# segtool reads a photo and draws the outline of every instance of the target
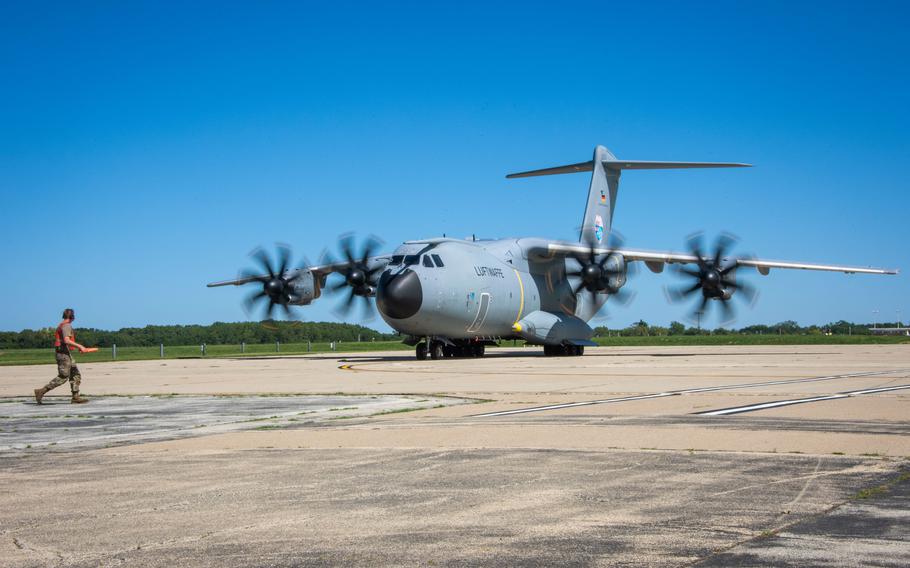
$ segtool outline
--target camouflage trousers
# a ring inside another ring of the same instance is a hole
[[[66,353],[56,353],[56,358],[58,370],[58,375],[44,387],[48,390],[54,389],[70,380],[73,395],[79,394],[81,380],[81,375],[76,364],[74,362],[71,355]]]

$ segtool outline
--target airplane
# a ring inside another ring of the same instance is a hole
[[[897,274],[898,270],[769,260],[727,254],[734,241],[730,235],[720,235],[713,252],[703,250],[700,237],[689,238],[689,252],[663,252],[626,248],[610,236],[622,171],[688,168],[750,167],[743,163],[618,160],[606,147],[598,145],[590,161],[506,175],[507,179],[592,171],[579,239],[575,242],[532,237],[490,240],[439,238],[405,241],[390,254],[373,254],[381,243],[374,237],[368,238],[361,251],[356,253],[352,234],[341,237],[342,259],[324,253],[319,265],[291,268],[289,248],[281,245],[275,265],[261,248],[251,254],[263,270],[242,272],[238,279],[209,283],[209,287],[255,284],[263,288],[246,299],[247,307],[266,299],[268,317],[277,305],[290,315],[290,306],[304,306],[321,297],[330,275],[339,274],[344,278],[329,288],[334,292],[349,289],[342,306],[348,311],[359,296],[369,311],[373,297],[379,312],[389,326],[405,336],[404,343],[413,346],[418,360],[485,355],[485,347],[500,340],[517,339],[542,347],[546,356],[580,356],[592,342],[593,328],[587,323],[597,315],[609,298],[628,299],[625,287],[630,268],[641,262],[653,272],[661,273],[666,265],[675,265],[676,273],[691,281],[666,293],[673,302],[701,296],[695,312],[700,317],[709,305],[720,304],[724,317],[733,317],[729,302],[734,295],[754,301],[755,288],[735,276],[740,269],[753,269],[765,276],[773,269],[796,269],[869,274]]]

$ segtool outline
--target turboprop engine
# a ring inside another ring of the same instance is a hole
[[[307,269],[300,269],[292,283],[292,293],[290,299],[290,303],[297,305],[307,305],[320,295],[320,289],[312,272]]]

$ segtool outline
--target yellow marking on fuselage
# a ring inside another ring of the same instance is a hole
[[[520,291],[520,303],[518,313],[514,323],[518,324],[516,323],[521,319],[523,311],[524,305],[524,290],[522,280],[519,272],[517,269],[513,269],[515,273],[518,280]]]

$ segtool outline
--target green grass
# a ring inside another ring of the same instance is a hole
[[[881,485],[879,486],[862,489],[853,496],[854,499],[867,499],[876,497],[886,493],[889,489],[889,485]]]
[[[910,343],[910,337],[904,336],[842,335],[783,335],[765,334],[761,335],[732,334],[728,335],[682,335],[634,337],[630,336],[610,337],[595,337],[594,341],[603,346],[695,346],[704,345],[708,346],[719,345],[843,345],[866,344],[893,344]]]
[[[308,353],[306,343],[281,344],[280,351],[276,352],[274,343],[268,344],[247,344],[245,353],[241,353],[240,345],[207,345],[205,359],[216,360],[221,357],[247,357],[285,355],[298,355]],[[46,349],[12,349],[0,350],[0,365],[55,364],[53,348]],[[338,352],[364,352],[386,350],[405,350],[410,351],[414,348],[397,341],[376,342],[343,342],[338,344]],[[151,347],[117,347],[117,361],[145,360],[160,359],[159,346]],[[194,358],[203,358],[199,345],[195,346],[165,346],[165,359]],[[82,354],[76,353],[74,357],[77,363],[102,362],[114,361],[111,348],[102,348],[98,352]],[[329,343],[312,343],[310,353],[331,353]]]
[[[408,407],[406,408],[388,410],[376,413],[370,415],[370,417],[381,416],[393,414],[406,413],[418,411],[428,409],[425,407]],[[444,406],[443,404],[439,406]]]
[[[700,346],[735,345],[820,345],[885,344],[910,344],[910,337],[903,336],[839,335],[834,336],[814,335],[748,335],[733,334],[721,335],[689,336],[685,335],[634,337],[598,337],[593,340],[602,346],[625,347],[648,346]],[[247,344],[245,353],[241,353],[239,345],[208,345],[203,358],[199,346],[165,346],[165,359],[192,358],[216,359],[224,357],[247,357],[285,355],[297,355],[309,353],[331,353],[328,343],[313,343],[308,353],[306,343],[294,343],[282,344],[278,353],[273,343],[265,344]],[[51,348],[43,349],[12,349],[0,350],[0,365],[54,364],[54,355]],[[338,344],[338,352],[362,352],[396,350],[412,352],[413,348],[397,341],[347,342]],[[160,359],[158,346],[148,347],[118,347],[116,361],[145,360]],[[113,362],[111,348],[104,348],[95,353],[74,355],[78,363]],[[503,341],[503,347],[512,347],[513,341]],[[529,349],[541,349],[535,346],[528,346]],[[522,346],[523,342],[518,341],[515,345]]]
[[[880,485],[862,489],[851,497],[856,500],[875,498],[883,495],[889,492],[894,485],[910,481],[910,472],[902,472],[897,476]]]

